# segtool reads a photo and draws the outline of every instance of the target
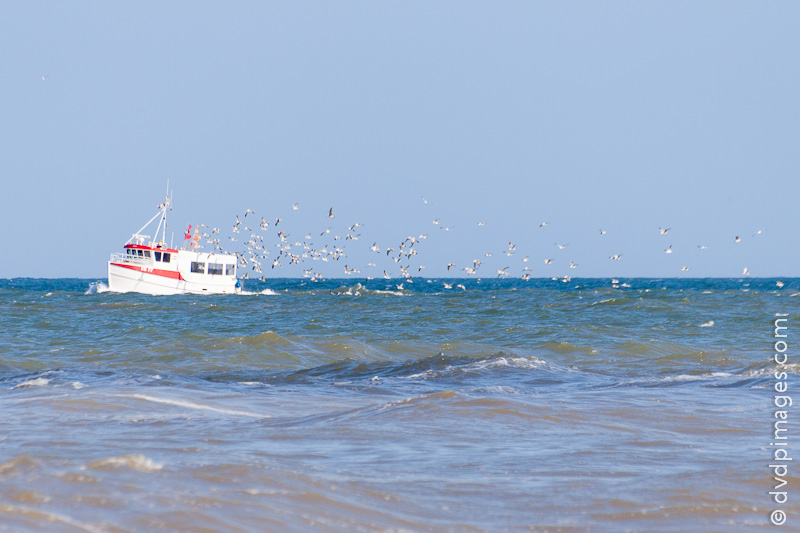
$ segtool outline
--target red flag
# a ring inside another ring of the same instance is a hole
[[[191,230],[192,228],[191,223],[185,233],[184,239],[186,240],[191,238]]]

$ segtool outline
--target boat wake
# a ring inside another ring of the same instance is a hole
[[[104,283],[100,281],[95,281],[90,284],[88,288],[84,294],[86,295],[99,294],[104,293],[109,291],[109,287]]]

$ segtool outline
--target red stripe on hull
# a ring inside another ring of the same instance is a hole
[[[111,263],[112,265],[130,269],[144,273],[155,275],[168,278],[180,280],[182,281],[183,279],[180,272],[161,269],[149,269],[141,266],[118,263]]]

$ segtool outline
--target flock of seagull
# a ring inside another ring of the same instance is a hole
[[[314,262],[340,263],[345,276],[362,275],[367,281],[380,276],[387,280],[402,278],[398,290],[406,283],[413,283],[414,276],[420,276],[427,266],[417,263],[421,243],[428,239],[427,233],[407,237],[399,243],[389,246],[379,245],[377,241],[363,248],[375,257],[365,267],[357,268],[348,257],[345,246],[360,239],[362,223],[356,222],[339,231],[333,229],[334,210],[332,206],[326,214],[330,225],[320,231],[307,233],[301,238],[292,237],[281,224],[282,218],[266,219],[262,215],[258,221],[254,209],[247,209],[242,216],[236,215],[227,242],[222,241],[219,229],[200,224],[195,230],[195,247],[204,248],[198,239],[205,238],[204,244],[213,246],[215,252],[237,254],[241,279],[266,279],[264,272],[267,268],[273,271],[288,265],[302,265],[303,277],[315,283],[324,279],[319,267],[312,266]],[[469,277],[482,275],[488,277],[481,268],[493,253],[486,253],[461,266],[449,261],[445,266],[451,277],[458,277],[462,271]],[[532,270],[528,255],[521,260],[524,266],[518,276],[525,281],[531,280]],[[514,277],[507,265],[488,275],[492,277]],[[500,253],[510,257],[516,254],[517,248],[513,242],[508,242],[507,248]],[[453,227],[442,226],[438,218],[431,221],[440,231],[449,232]],[[658,227],[659,234],[666,237],[672,228]],[[617,253],[608,257],[612,261],[621,261],[623,253]],[[569,275],[550,278],[554,280],[570,281]],[[556,249],[563,250],[569,245],[555,242]],[[542,258],[545,265],[552,265],[553,257]],[[546,229],[550,223],[545,221],[538,225],[540,230]],[[672,244],[663,249],[665,254],[672,254]],[[569,269],[576,269],[579,265],[570,260]],[[293,203],[291,210],[299,211],[299,203]],[[749,268],[743,268],[742,276],[750,275]],[[735,236],[732,243],[741,243],[741,237]],[[445,288],[452,289],[454,284],[444,282]],[[706,250],[708,245],[699,245],[697,249]],[[690,268],[682,265],[681,272],[687,272]],[[757,230],[753,237],[763,234],[763,230]],[[600,228],[599,235],[606,235],[607,231]],[[485,222],[479,220],[478,227],[485,226]],[[269,243],[269,234],[273,235],[273,244]],[[456,284],[456,288],[465,289],[463,284]],[[378,263],[389,263],[384,269]],[[425,204],[430,203],[422,197]]]

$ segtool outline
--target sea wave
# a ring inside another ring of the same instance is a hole
[[[125,468],[135,470],[142,472],[155,472],[162,469],[163,465],[155,462],[141,454],[132,454],[123,456],[106,458],[89,463],[85,468],[96,470],[115,470],[121,468]]]

